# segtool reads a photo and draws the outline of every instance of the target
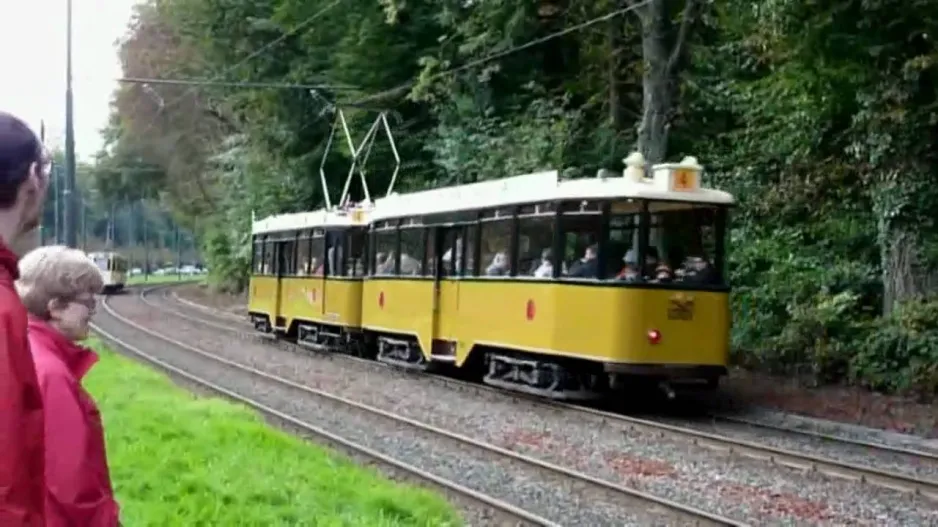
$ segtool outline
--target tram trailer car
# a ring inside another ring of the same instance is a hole
[[[444,364],[479,374],[487,384],[557,399],[580,400],[599,398],[627,387],[655,384],[671,396],[683,388],[715,388],[726,371],[730,322],[727,285],[723,273],[727,211],[734,201],[729,193],[700,186],[702,169],[692,157],[677,164],[654,165],[649,179],[640,156],[632,155],[622,175],[562,181],[555,170],[499,180],[391,196],[376,201],[369,214],[365,274],[361,279],[359,332],[347,333],[357,350],[384,362],[421,370]]]
[[[104,288],[103,293],[107,294],[122,291],[125,286],[129,264],[126,258],[116,252],[94,252],[87,255],[98,268],[102,276],[104,283]]]
[[[364,254],[366,244],[368,211],[365,207],[346,210],[326,210],[274,216],[255,223],[253,228],[254,240],[253,272],[250,283],[249,314],[256,329],[263,332],[272,332],[284,338],[294,339],[300,344],[318,350],[354,349],[361,344],[361,316],[362,282],[365,270]]]

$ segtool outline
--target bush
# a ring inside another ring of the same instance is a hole
[[[805,255],[782,258],[762,266],[751,258],[737,263],[735,270],[740,285],[733,293],[734,328],[732,334],[732,361],[739,365],[772,373],[807,377],[816,384],[845,382],[884,392],[914,395],[922,399],[933,399],[938,393],[938,298],[922,299],[898,305],[889,316],[879,317],[881,298],[877,276],[873,269],[852,262],[828,261]],[[736,256],[748,257],[744,252]]]
[[[863,342],[852,359],[849,372],[851,381],[876,390],[915,395],[922,399],[931,399],[938,395],[938,298],[916,300],[897,305],[890,315],[877,320],[871,327]]]
[[[250,236],[240,235],[236,232],[230,232],[220,229],[213,229],[208,231],[204,237],[204,243],[203,252],[209,267],[208,283],[214,290],[230,293],[239,293],[245,290],[249,281],[250,273],[251,253]]]

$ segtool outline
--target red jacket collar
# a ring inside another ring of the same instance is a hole
[[[0,270],[5,270],[13,280],[17,280],[19,278],[18,265],[19,257],[6,246],[2,240],[0,240]]]
[[[31,315],[30,314],[28,324],[30,334],[40,339],[45,345],[46,350],[52,353],[64,362],[76,379],[81,380],[84,376],[98,360],[98,355],[90,349],[73,343],[48,323]]]

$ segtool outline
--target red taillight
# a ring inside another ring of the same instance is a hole
[[[647,336],[648,339],[651,344],[655,344],[659,343],[661,339],[661,335],[659,331],[654,329],[648,331]]]

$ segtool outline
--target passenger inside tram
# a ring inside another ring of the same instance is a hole
[[[485,275],[490,276],[504,276],[509,274],[510,269],[508,263],[508,258],[505,251],[499,251],[494,254],[491,264],[486,269]]]
[[[595,243],[586,248],[583,257],[572,265],[568,276],[575,278],[595,278],[598,271],[598,261],[597,257],[598,251],[598,247]]]

